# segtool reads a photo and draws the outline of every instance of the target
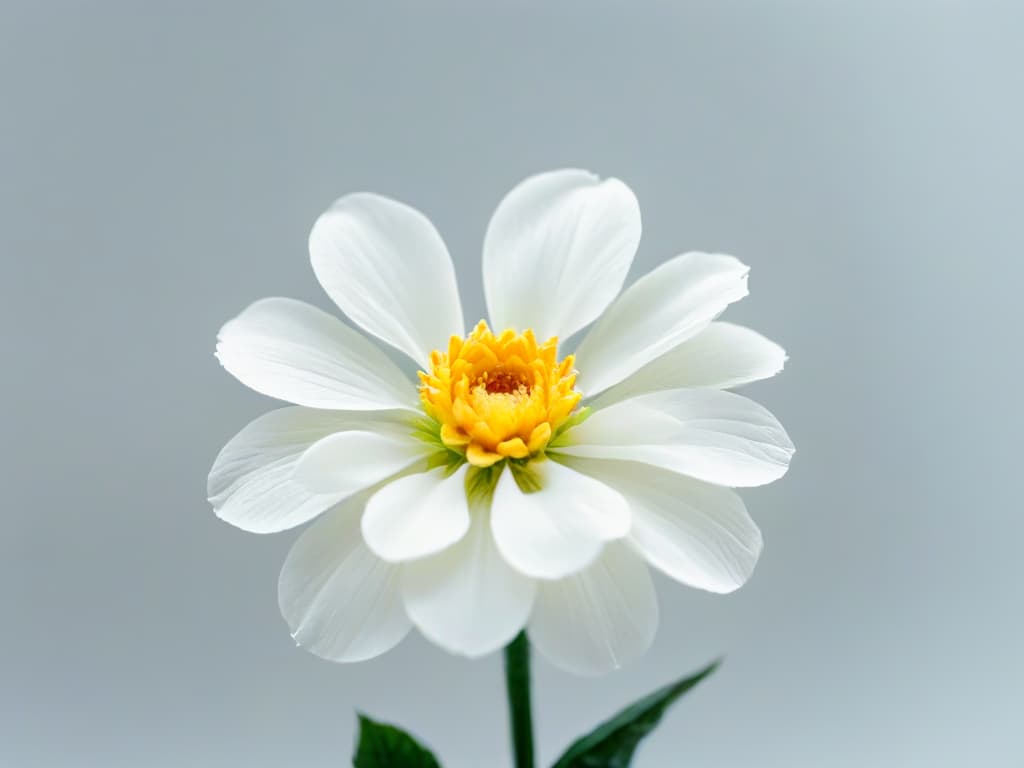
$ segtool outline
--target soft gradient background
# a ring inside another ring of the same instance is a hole
[[[368,188],[413,203],[436,221],[455,258],[470,320],[483,313],[479,258],[483,228],[500,195],[526,174],[577,165],[627,180],[642,202],[645,231],[633,277],[685,249],[723,249],[752,264],[751,297],[727,313],[785,344],[792,361],[782,377],[747,390],[781,417],[799,447],[790,475],[776,485],[744,494],[768,544],[752,581],[734,596],[714,597],[659,581],[664,620],[653,650],[632,668],[599,680],[575,679],[539,661],[535,671],[540,753],[548,762],[576,735],[631,699],[724,653],[722,671],[675,709],[637,757],[638,767],[1024,766],[1021,445],[1022,264],[1024,13],[1019,2],[811,2],[517,3],[484,11],[478,3],[343,3],[4,2],[0,8],[0,219],[4,526],[0,541],[0,766],[346,766],[357,708],[407,726],[435,748],[450,768],[508,765],[499,657],[473,662],[447,656],[414,636],[389,655],[357,667],[325,663],[294,647],[276,607],[277,571],[295,535],[251,536],[215,520],[205,500],[206,471],[224,441],[274,403],[248,391],[220,369],[212,353],[218,326],[259,296],[284,294],[329,307],[308,266],[305,240],[313,218],[339,194]]]

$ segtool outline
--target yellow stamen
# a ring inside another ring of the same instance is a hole
[[[560,425],[566,421],[582,398],[573,388],[575,380],[573,355],[557,360],[557,336],[539,345],[530,329],[520,334],[510,329],[496,336],[482,320],[467,338],[451,337],[446,353],[437,349],[431,354],[431,372],[420,372],[420,393],[426,412],[441,423],[440,438],[452,450],[463,452],[471,464],[485,468],[505,458],[523,459],[542,451]]]

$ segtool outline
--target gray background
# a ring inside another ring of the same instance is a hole
[[[1022,89],[1021,4],[1006,2],[732,2],[515,4],[502,10],[437,2],[364,8],[324,3],[4,2],[0,14],[0,218],[4,528],[0,541],[0,764],[7,766],[345,766],[357,707],[418,732],[454,767],[507,765],[499,657],[461,661],[412,636],[398,650],[365,665],[335,666],[295,649],[276,608],[276,574],[295,534],[257,537],[217,522],[205,502],[205,477],[216,451],[248,420],[274,405],[222,373],[212,354],[216,329],[251,300],[268,295],[296,296],[329,307],[308,266],[305,241],[311,221],[338,194],[374,189],[420,206],[438,225],[455,257],[469,320],[482,314],[479,247],[491,208],[512,183],[535,171],[574,165],[626,179],[641,199],[645,232],[633,277],[686,248],[723,249],[752,264],[752,296],[727,314],[781,341],[792,355],[786,374],[748,391],[779,414],[800,449],[788,477],[745,495],[768,543],[752,582],[733,596],[712,597],[659,581],[664,620],[652,652],[627,670],[599,680],[577,680],[539,661],[535,677],[541,753],[549,760],[575,735],[631,698],[724,653],[722,672],[681,704],[639,754],[637,766],[1017,766],[1024,765],[1021,567],[1021,474]]]

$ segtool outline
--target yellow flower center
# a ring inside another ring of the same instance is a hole
[[[420,393],[426,412],[441,423],[440,437],[446,446],[465,455],[467,462],[485,468],[505,458],[523,459],[542,451],[560,425],[566,421],[581,399],[581,394],[573,390],[576,374],[573,368],[574,356],[570,355],[559,362],[557,355],[557,336],[539,345],[531,329],[519,334],[510,329],[496,336],[482,320],[467,338],[451,337],[446,353],[437,349],[431,354],[431,372],[420,372]]]

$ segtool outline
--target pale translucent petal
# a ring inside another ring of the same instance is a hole
[[[483,266],[484,289],[491,320],[495,330],[532,328],[541,340],[555,335],[565,339],[592,322],[608,306],[621,289],[641,237],[640,207],[630,188],[617,179],[600,180],[596,175],[580,170],[561,170],[529,177],[513,189],[499,204],[488,227],[484,243]]]
[[[694,252],[675,257],[651,271],[625,290],[588,333],[577,350],[577,364],[580,371],[577,388],[590,398],[607,389],[701,331],[730,304],[746,296],[748,268],[732,256]]]
[[[785,475],[794,447],[783,427],[765,408],[738,394],[710,389],[686,389],[648,394],[614,404],[595,412],[581,424],[569,430],[548,450],[553,453],[590,458],[617,459],[643,462],[720,485],[735,487],[764,485]]]
[[[526,575],[543,579],[556,579],[579,570],[591,562],[600,551],[603,542],[625,536],[629,531],[630,519],[628,505],[622,495],[600,482],[553,461],[543,461],[530,464],[541,487],[532,493],[523,493],[509,469],[505,469],[497,482],[492,503],[492,529],[498,549],[509,564]]]
[[[426,637],[450,652],[472,657],[479,657],[500,649],[514,638],[527,622],[536,589],[536,582],[508,565],[497,550],[491,530],[489,510],[485,507],[472,509],[472,524],[466,536],[455,545],[436,555],[407,563],[403,573],[403,587],[406,609],[413,622]]]
[[[370,486],[400,472],[437,451],[437,447],[414,437],[411,429],[399,426],[391,429],[381,428],[371,431],[354,430],[333,434],[315,443],[300,457],[295,470],[295,480],[312,492],[351,494]]]
[[[607,544],[600,556],[585,570],[561,580],[540,583],[528,628],[530,639],[539,652],[557,666],[579,675],[598,675],[617,669],[640,655],[648,649],[656,633],[659,617],[657,599],[648,569],[642,558],[621,541]]]
[[[742,500],[734,491],[648,465],[631,462],[573,459],[569,462],[574,468],[598,478],[624,495],[630,505],[633,520],[629,538],[650,564],[674,579],[690,586],[718,593],[728,593],[743,585],[751,575],[763,546],[761,533],[747,512]]]
[[[267,298],[254,303],[223,327],[219,333],[216,354],[223,367],[247,386],[265,395],[308,407],[341,410],[359,410],[418,409],[415,387],[394,363],[371,342],[333,316],[304,302],[283,298]]]
[[[362,533],[367,544],[380,558],[393,562],[415,559],[436,553],[455,543],[464,536],[470,524],[465,482],[468,465],[464,464],[449,476],[446,467],[442,466],[423,473],[412,474],[389,483],[369,498],[362,521]]]
[[[616,402],[650,392],[675,389],[702,387],[726,389],[771,377],[781,371],[787,358],[783,348],[751,329],[725,322],[713,322],[695,336],[647,364],[620,383],[605,391],[591,404],[595,407],[603,407]]]
[[[369,659],[390,649],[403,639],[411,627],[402,602],[400,587],[400,567],[389,564],[376,557],[362,541],[359,522],[365,494],[360,494],[320,518],[301,535],[292,548],[282,569],[279,582],[279,607],[297,643],[314,654],[333,661],[354,662]]]
[[[465,330],[454,268],[443,240],[429,220],[417,210],[391,199],[368,193],[358,193],[339,198],[315,223],[309,239],[312,266],[323,288],[348,317],[366,331],[407,354],[422,366],[428,365],[431,350],[446,347],[450,335],[463,335]]]
[[[314,443],[333,433],[351,429],[371,430],[400,428],[407,412],[351,412],[318,410],[293,406],[272,411],[254,420],[229,441],[216,458],[208,479],[208,497],[218,517],[235,526],[255,533],[272,533],[303,524],[342,499],[346,494],[319,494],[294,481],[295,467],[302,454]]]

